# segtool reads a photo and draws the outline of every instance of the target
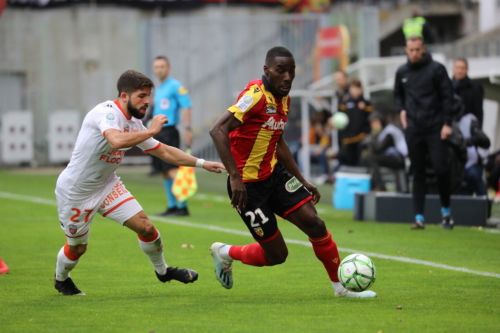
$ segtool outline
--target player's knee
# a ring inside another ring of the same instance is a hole
[[[305,224],[305,228],[306,228],[305,232],[309,237],[314,238],[321,237],[325,235],[326,233],[326,227],[324,222],[319,216],[314,213],[309,216],[308,217],[307,223]]]
[[[266,259],[271,266],[282,264],[285,262],[288,256],[288,250],[286,249],[282,250],[282,251],[268,255],[266,253]]]
[[[83,255],[86,251],[87,249],[87,245],[85,244],[81,244],[79,245],[71,246],[70,244],[69,249],[69,251],[79,256]]]
[[[148,238],[152,237],[155,233],[155,228],[153,224],[146,218],[142,218],[142,221],[141,226],[139,231],[138,229],[138,233],[141,237]]]

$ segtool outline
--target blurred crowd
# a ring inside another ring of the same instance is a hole
[[[392,186],[391,190],[405,193],[409,192],[409,180],[411,173],[411,164],[408,157],[408,149],[399,115],[383,110],[378,110],[364,96],[361,81],[357,78],[349,78],[345,72],[339,71],[334,74],[338,104],[337,112],[345,113],[349,121],[345,128],[337,129],[332,119],[334,114],[327,110],[312,113],[310,120],[311,128],[309,132],[310,156],[312,164],[317,166],[320,175],[314,179],[317,184],[334,183],[336,171],[365,172],[371,174],[371,187],[373,191],[388,191],[388,181]],[[468,64],[466,59],[458,59],[454,61],[452,82],[454,91],[453,134],[446,139],[450,158],[448,167],[452,180],[450,185],[454,194],[485,196],[489,188],[496,200],[500,200],[500,150],[489,155],[490,140],[482,130],[483,118],[483,104],[484,92],[482,86],[468,77]],[[437,193],[437,181],[429,158],[427,165],[426,193]],[[300,146],[295,153],[300,166]]]

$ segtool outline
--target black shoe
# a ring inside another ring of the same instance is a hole
[[[185,284],[195,282],[198,278],[198,273],[193,270],[189,269],[182,269],[171,267],[167,267],[167,271],[165,275],[160,275],[155,271],[157,277],[161,282],[166,283],[164,282],[169,282],[172,280],[177,280],[177,281],[185,283]]]
[[[415,223],[411,225],[411,229],[414,230],[421,230],[425,229],[425,225],[424,225],[423,221],[419,220],[415,220]]]
[[[172,208],[167,208],[167,210],[163,212],[156,214],[156,216],[168,216],[174,214],[176,211],[177,213],[178,208],[176,207],[170,207]]]
[[[61,293],[66,296],[79,295],[86,295],[86,294],[79,290],[74,283],[70,277],[63,281],[59,281],[54,278],[54,283],[55,289],[59,291]]]
[[[188,216],[190,215],[188,210],[186,206],[185,208],[177,208],[176,211],[170,214],[167,214],[167,216]]]
[[[454,222],[451,216],[452,215],[443,215],[442,218],[442,225],[443,229],[448,230],[452,230],[454,226]]]

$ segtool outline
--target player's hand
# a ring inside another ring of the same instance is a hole
[[[313,202],[312,200],[313,205],[315,205],[320,201],[321,195],[315,186],[310,183],[306,181],[304,181],[303,184],[304,187],[310,192],[313,197]]]
[[[400,120],[402,124],[404,130],[405,129],[407,128],[407,115],[405,110],[402,110],[400,113]]]
[[[186,129],[184,133],[185,140],[187,147],[191,147],[192,146],[193,138],[193,134],[191,129]]]
[[[452,134],[452,128],[449,126],[445,124],[446,125],[443,125],[441,132],[441,139],[444,140]]]
[[[247,201],[247,191],[239,175],[235,177],[230,177],[230,184],[232,192],[231,203],[234,209],[235,208],[239,210],[246,207]]]
[[[222,171],[220,170],[226,170],[223,164],[218,162],[205,161],[203,164],[203,168],[208,171],[216,173],[221,173]]]
[[[149,130],[153,133],[153,136],[157,134],[162,130],[163,126],[163,125],[168,123],[168,120],[166,116],[164,115],[157,115],[153,117]]]

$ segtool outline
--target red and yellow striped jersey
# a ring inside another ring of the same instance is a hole
[[[290,100],[288,96],[282,97],[276,97],[270,92],[266,88],[262,80],[253,80],[247,84],[246,88],[241,92],[236,103],[227,109],[243,124],[229,134],[232,155],[235,160],[243,182],[250,182],[263,180],[271,176],[277,161],[276,150],[278,141],[284,130],[287,120],[287,115],[289,108]]]

